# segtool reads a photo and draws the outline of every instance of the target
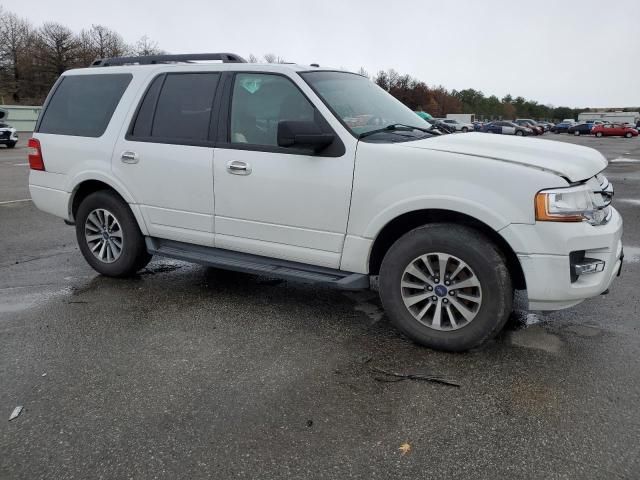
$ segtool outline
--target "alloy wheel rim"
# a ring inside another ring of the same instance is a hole
[[[469,265],[456,256],[440,252],[423,254],[411,261],[402,274],[401,285],[402,298],[406,308],[417,321],[430,328],[441,331],[453,331],[464,327],[475,319],[482,306],[482,289],[479,279]]]
[[[95,257],[102,262],[107,263],[113,263],[121,256],[123,249],[123,234],[122,229],[117,219],[112,213],[105,209],[94,209],[87,217],[84,228],[85,238],[87,244],[90,250]]]

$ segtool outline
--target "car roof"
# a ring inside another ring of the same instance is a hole
[[[269,72],[287,74],[314,71],[333,71],[360,75],[356,73],[350,72],[341,69],[327,68],[322,68],[305,65],[293,64],[277,64],[267,63],[263,64],[251,63],[225,63],[203,62],[196,62],[192,63],[162,63],[146,65],[124,65],[101,67],[90,67],[67,70],[62,76],[77,75],[112,74],[115,73],[140,73],[152,71],[162,72],[179,71],[244,71]]]

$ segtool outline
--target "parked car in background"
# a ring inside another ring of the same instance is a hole
[[[469,123],[460,123],[458,120],[454,119],[439,119],[441,120],[445,123],[454,127],[456,131],[465,132],[473,131],[475,129],[474,128],[473,124]]]
[[[0,123],[0,145],[6,145],[7,148],[14,148],[18,141],[18,137],[17,130],[8,124],[4,123]]]
[[[577,136],[582,135],[587,135],[591,134],[593,127],[594,129],[594,124],[590,123],[578,123],[580,124],[573,125],[567,129],[567,133],[572,134]]]
[[[591,131],[591,133],[598,137],[609,136],[620,136],[628,138],[638,136],[638,131],[634,128],[620,124],[607,124],[605,125],[598,125],[594,127]]]
[[[572,126],[573,126],[573,122],[564,122],[564,121],[555,125],[551,128],[551,132],[558,134],[561,133],[567,133],[568,129]]]
[[[534,134],[530,128],[519,125],[513,122],[505,121],[495,121],[484,125],[481,131],[487,133],[491,133],[507,135],[525,136]]]
[[[534,135],[540,135],[544,133],[544,128],[540,126],[534,121],[530,119],[517,119],[512,123],[514,123],[522,127],[526,127],[531,129]]]
[[[446,134],[454,133],[456,130],[455,126],[446,123],[441,120],[433,118],[428,120],[428,122],[442,132]]]
[[[488,122],[484,122],[476,121],[474,123],[473,121],[474,131],[476,131],[477,132],[482,131],[483,126]]]

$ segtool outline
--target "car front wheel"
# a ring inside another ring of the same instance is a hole
[[[603,136],[602,132],[598,132],[594,135],[597,137],[601,137]]]
[[[516,136],[522,136],[524,135],[523,131],[516,131]]]
[[[632,137],[632,133],[631,132],[627,132],[625,135],[626,138],[630,138]]]
[[[17,142],[11,142],[7,144],[7,148],[11,149],[15,147]]]
[[[113,192],[104,190],[90,194],[81,203],[76,214],[76,236],[81,251],[86,260],[95,270],[104,275],[114,277],[124,277],[133,275],[150,261],[151,257],[147,251],[144,240],[134,216],[126,202]]]
[[[380,271],[380,294],[385,310],[396,327],[418,343],[434,349],[450,351],[463,351],[479,346],[497,334],[503,327],[511,311],[513,294],[511,279],[503,256],[494,244],[480,232],[465,226],[450,224],[431,224],[410,231],[395,242],[385,256]]]

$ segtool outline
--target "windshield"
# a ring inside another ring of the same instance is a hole
[[[401,125],[413,127],[417,129],[430,129],[431,125],[395,98],[366,78],[356,74],[341,72],[334,72],[321,71],[300,73],[302,77],[315,91],[343,124],[357,137],[364,133],[383,128],[390,125]],[[424,133],[416,130],[416,135],[424,137]],[[391,135],[388,131],[379,133],[383,135]]]

